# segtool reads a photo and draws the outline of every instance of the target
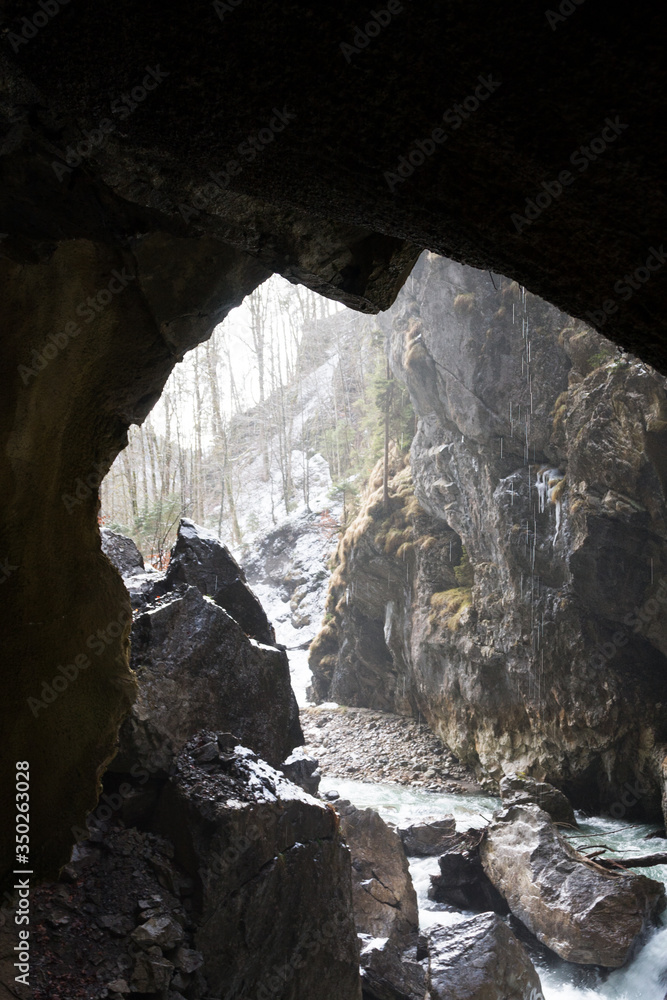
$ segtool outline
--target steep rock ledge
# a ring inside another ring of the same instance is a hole
[[[667,412],[666,380],[644,365],[618,355],[602,337],[509,282],[427,255],[416,272],[412,293],[404,292],[386,322],[394,371],[407,385],[420,420],[410,457],[415,496],[408,520],[392,529],[402,548],[378,545],[374,518],[383,517],[377,491],[341,542],[324,627],[313,647],[316,696],[422,715],[460,759],[499,780],[506,771],[523,771],[566,790],[578,805],[609,807],[615,816],[634,810],[658,815],[660,800],[656,747],[667,734],[667,572],[664,438]],[[452,562],[442,561],[439,581],[428,580],[430,550],[448,554],[451,539]],[[402,488],[394,477],[392,507],[399,489],[409,493],[405,471]]]

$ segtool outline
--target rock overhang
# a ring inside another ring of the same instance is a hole
[[[5,253],[59,238],[58,232],[102,228],[92,217],[92,200],[119,198],[133,239],[159,227],[175,235],[211,236],[259,259],[263,265],[367,312],[388,308],[422,247],[514,277],[536,293],[599,327],[664,371],[666,361],[660,343],[664,218],[659,40],[664,30],[657,11],[633,22],[590,4],[576,6],[569,15],[520,3],[505,20],[490,22],[474,5],[463,10],[401,3],[372,13],[350,2],[315,11],[294,3],[263,5],[261,22],[251,4],[176,3],[158,26],[149,8],[124,1],[85,9],[64,5],[41,27],[28,0],[6,3],[5,62],[7,136],[5,170],[23,166],[5,190],[2,230],[8,230]],[[61,209],[25,208],[48,193]]]

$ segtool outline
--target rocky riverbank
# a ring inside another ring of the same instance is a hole
[[[433,792],[497,792],[495,785],[480,786],[471,771],[462,765],[437,736],[417,720],[368,709],[339,706],[334,708],[318,707],[301,709],[300,717],[308,753],[318,759],[323,779],[322,788],[325,792],[334,778],[354,778],[358,780],[392,782]]]

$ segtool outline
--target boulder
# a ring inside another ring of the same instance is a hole
[[[335,804],[340,816],[340,830],[351,851],[354,907],[357,931],[375,938],[387,938],[394,943],[404,943],[419,930],[417,899],[410,874],[408,862],[399,836],[385,822],[376,811],[369,809],[359,810],[344,799]]]
[[[107,528],[101,526],[100,531],[102,550],[110,561],[124,578],[144,571],[144,560],[138,548],[133,540]]]
[[[169,916],[150,917],[132,932],[132,938],[138,945],[146,950],[153,946],[157,946],[163,949],[171,950],[182,943],[184,935],[183,929],[179,923]]]
[[[464,833],[454,834],[449,838],[445,854],[439,858],[440,875],[431,877],[431,885],[428,891],[428,898],[464,910],[475,912],[492,911],[500,915],[509,914],[509,908],[505,899],[497,890],[484,871],[480,855],[480,845],[484,835],[484,830],[470,829]]]
[[[297,747],[281,765],[280,769],[286,777],[312,795],[317,795],[321,777],[318,767],[319,762],[307,754],[303,747]]]
[[[405,828],[399,828],[397,832],[401,838],[406,855],[417,857],[437,856],[443,853],[450,842],[452,834],[456,832],[456,825],[453,816],[448,816],[440,820],[426,824],[415,825]]]
[[[133,970],[131,984],[131,992],[145,995],[161,993],[168,988],[175,970],[173,964],[164,957],[159,947],[155,947],[148,950],[145,954],[141,953],[136,957]]]
[[[438,927],[429,933],[429,958],[427,978],[427,1000],[537,1000],[542,997],[540,980],[528,955],[516,937],[497,915],[489,913],[479,915],[447,927]]]
[[[138,616],[133,626],[131,663],[138,680],[138,696],[121,728],[119,753],[113,764],[114,770],[128,771],[138,763],[152,773],[169,771],[173,756],[202,725],[231,732],[270,763],[278,766],[303,739],[285,651],[250,640],[236,621],[210,598],[204,597],[196,587],[188,587],[181,593],[173,593]]]
[[[643,876],[628,872],[612,873],[586,861],[558,832],[550,817],[535,805],[511,807],[497,817],[480,846],[481,859],[485,872],[507,901],[512,913],[522,921],[537,938],[564,959],[573,963],[619,967],[624,965],[666,904],[664,885]]]
[[[196,881],[198,914],[195,949],[203,955],[210,996],[283,997],[288,1000],[329,1000],[331,996],[360,1000],[359,953],[354,924],[349,854],[338,832],[338,817],[333,809],[301,790],[244,746],[230,751],[228,735],[204,730],[185,745],[176,760],[174,772],[165,785],[156,815],[156,826],[175,843],[175,858]]]
[[[246,583],[244,572],[225,545],[211,532],[185,518],[180,523],[176,542],[172,549],[165,581],[159,592],[165,592],[181,584],[186,584],[197,587],[202,594],[209,596],[235,619],[247,635],[262,643],[271,645],[275,644],[275,632],[266,615],[259,600]]]
[[[362,935],[362,947],[360,960],[362,973],[362,984],[364,1000],[424,1000],[426,985],[426,968],[425,955],[420,960],[418,943],[416,941],[405,949],[388,940],[367,939]]]
[[[129,595],[133,611],[135,612],[144,610],[155,601],[157,596],[166,592],[164,582],[166,573],[150,568],[143,571],[138,570],[123,578],[124,583]]]
[[[500,785],[500,794],[505,808],[513,805],[536,804],[551,817],[554,823],[562,824],[574,827],[578,827],[572,806],[567,798],[559,789],[548,783],[538,781],[530,777],[511,773],[502,778]]]

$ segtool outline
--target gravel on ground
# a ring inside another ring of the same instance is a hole
[[[427,726],[414,719],[385,713],[370,709],[339,706],[335,708],[319,706],[301,709],[301,721],[307,752],[318,760],[323,778],[343,777],[366,781],[395,783],[434,792],[480,793],[482,788],[471,773]]]

